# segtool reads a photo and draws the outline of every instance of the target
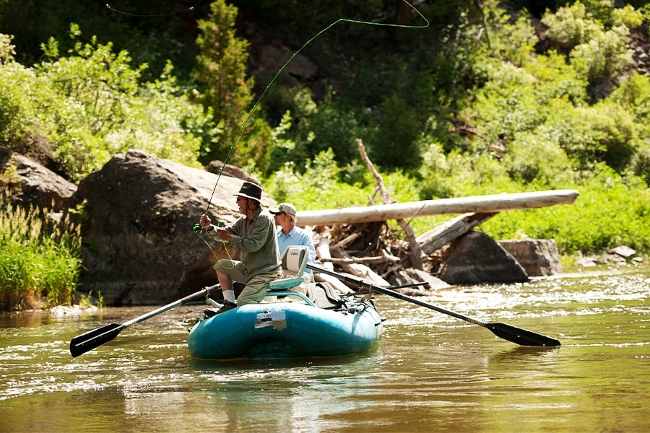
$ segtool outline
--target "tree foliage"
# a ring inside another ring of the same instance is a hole
[[[146,64],[134,69],[130,65],[130,59],[127,52],[113,53],[111,44],[102,45],[92,39],[90,43],[76,42],[66,57],[60,54],[57,41],[52,39],[42,48],[48,59],[30,70],[12,61],[0,66],[0,80],[7,89],[0,98],[0,111],[8,114],[0,128],[10,145],[37,135],[43,136],[51,143],[61,170],[72,180],[76,180],[102,167],[112,155],[134,148],[190,165],[197,165],[198,152],[202,141],[202,131],[209,131],[212,127],[201,107],[191,103],[176,83],[171,64],[157,81],[143,83],[138,80]],[[79,27],[73,24],[70,35],[75,40],[79,35]]]
[[[614,199],[621,205],[650,181],[650,80],[635,71],[629,37],[647,36],[648,5],[640,0],[618,8],[611,0],[585,0],[581,2],[512,2],[451,0],[447,2],[422,1],[417,6],[432,24],[429,28],[399,32],[388,26],[340,25],[329,30],[300,52],[315,63],[318,73],[310,78],[283,76],[268,89],[251,78],[251,53],[264,44],[279,44],[292,51],[342,16],[385,24],[395,22],[397,9],[392,2],[316,2],[306,10],[295,0],[235,1],[216,0],[192,10],[191,31],[181,38],[179,20],[174,16],[166,33],[160,20],[143,21],[112,17],[103,32],[81,34],[80,28],[102,29],[100,15],[71,28],[71,38],[45,38],[42,54],[26,54],[26,42],[46,31],[15,35],[18,43],[0,36],[0,140],[11,146],[42,136],[52,143],[63,172],[74,181],[97,169],[113,154],[133,147],[195,166],[218,158],[245,167],[259,176],[278,199],[292,200],[301,208],[334,207],[366,202],[373,183],[356,152],[355,139],[362,139],[374,163],[397,186],[395,197],[437,198],[555,188],[578,188],[591,201],[579,210],[590,213],[597,200]],[[586,251],[630,238],[604,229],[605,238],[591,242],[577,237],[594,235],[576,228],[576,236],[558,226],[559,219],[549,217],[541,229],[526,231],[541,236],[562,236],[565,249]],[[21,19],[36,3],[28,0],[20,10],[13,2],[0,3],[0,24]],[[60,29],[60,21],[76,14],[83,2],[62,2],[63,12],[46,20],[51,29]],[[527,219],[514,212],[513,220],[493,232],[514,235],[509,224]],[[628,232],[644,209],[626,213]],[[125,1],[125,11],[140,12],[143,4]],[[168,11],[170,5],[162,0],[146,6]],[[176,63],[195,74],[177,72]],[[142,59],[156,63],[153,72]],[[644,230],[637,245],[646,245]],[[264,79],[271,71],[255,76]]]

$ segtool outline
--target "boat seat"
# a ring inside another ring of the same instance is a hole
[[[303,275],[309,256],[309,250],[307,246],[288,246],[285,250],[282,255],[281,259],[283,278],[272,281],[269,284],[269,292],[290,289],[299,286],[303,281]]]

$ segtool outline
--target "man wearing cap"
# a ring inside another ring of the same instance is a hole
[[[276,231],[279,250],[281,255],[288,246],[297,245],[303,245],[309,247],[309,255],[308,262],[314,262],[316,258],[316,252],[310,235],[303,229],[295,225],[297,221],[297,212],[295,206],[290,203],[281,203],[277,208],[269,210],[274,216],[275,223],[277,227]],[[310,283],[314,281],[311,269],[305,269],[303,276],[306,283]]]
[[[209,234],[229,243],[241,252],[241,261],[222,259],[218,260],[215,267],[224,298],[224,305],[216,312],[210,309],[206,310],[207,315],[217,314],[245,304],[261,302],[266,295],[270,282],[282,276],[274,220],[268,212],[263,212],[260,205],[262,190],[260,186],[250,182],[244,182],[239,192],[235,194],[239,210],[242,216],[233,223],[223,228],[215,227],[207,215],[203,214],[200,219],[200,224]],[[246,285],[235,302],[233,286],[234,281],[243,283]]]

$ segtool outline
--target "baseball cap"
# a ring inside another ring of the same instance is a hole
[[[294,205],[290,203],[282,203],[277,206],[277,208],[270,209],[270,212],[273,214],[287,213],[295,217],[297,213],[297,211]]]

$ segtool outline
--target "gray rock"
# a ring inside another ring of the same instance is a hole
[[[234,166],[230,164],[225,164],[219,160],[214,160],[205,167],[206,171],[219,175],[227,176],[231,177],[236,178],[250,182],[259,184],[259,181],[255,179],[242,169],[238,167]]]
[[[529,277],[554,275],[562,273],[562,267],[559,260],[559,254],[556,242],[553,240],[545,240],[523,239],[521,240],[515,240],[499,241],[499,244],[515,258],[524,268]]]
[[[451,243],[447,254],[443,261],[438,277],[442,280],[452,285],[490,283],[508,283],[527,282],[529,278],[525,270],[519,262],[500,245],[484,232],[471,231],[458,238]]]
[[[636,255],[636,251],[633,249],[627,246],[619,246],[609,250],[608,253],[617,255],[627,260]]]
[[[6,185],[1,185],[9,188],[12,202],[26,208],[33,206],[43,209],[48,209],[55,212],[59,212],[65,207],[68,200],[76,190],[77,186],[35,161],[5,147],[0,147],[0,173],[5,173]]]

